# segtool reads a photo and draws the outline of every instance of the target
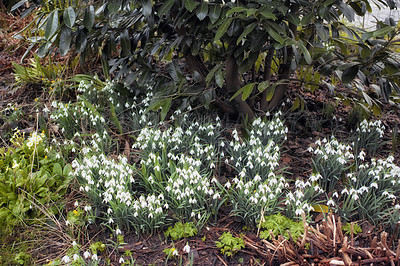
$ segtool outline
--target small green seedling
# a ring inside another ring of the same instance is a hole
[[[232,256],[238,251],[245,247],[245,244],[243,239],[239,237],[233,237],[231,233],[225,231],[219,239],[221,241],[216,241],[216,246],[221,249],[221,253],[227,256]]]
[[[348,223],[342,227],[343,232],[348,235],[351,235],[351,223]],[[362,229],[361,228],[358,224],[359,223],[354,223],[353,226],[353,234],[356,235],[360,233],[362,233]]]
[[[271,230],[274,236],[283,235],[286,239],[290,239],[287,231],[289,231],[294,241],[295,241],[304,234],[304,228],[302,222],[296,222],[278,213],[278,214],[268,216],[264,217],[264,221],[260,223],[261,228],[266,229],[260,232],[260,238],[265,239],[271,239],[271,234],[268,232]]]
[[[183,238],[191,237],[197,234],[197,229],[194,225],[193,223],[188,223],[182,224],[182,222],[178,222],[173,226],[175,227],[170,226],[165,233],[165,236],[168,237],[168,236],[171,237],[172,240],[177,240]]]

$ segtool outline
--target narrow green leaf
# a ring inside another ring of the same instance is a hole
[[[262,11],[258,13],[261,14],[264,18],[270,20],[274,20],[274,22],[277,18],[272,12],[265,10]]]
[[[146,17],[150,16],[152,12],[152,1],[150,0],[141,0],[142,6],[142,14]]]
[[[94,24],[95,16],[94,9],[93,5],[91,5],[85,9],[84,19],[83,21],[83,25],[84,25],[86,29],[91,30]]]
[[[123,134],[123,130],[117,115],[115,109],[114,105],[111,102],[110,106],[111,116],[112,123],[113,122],[117,129],[120,134]]]
[[[217,31],[215,37],[214,41],[216,42],[216,41],[220,40],[221,37],[225,34],[233,19],[234,18],[229,18],[225,20],[221,25]]]
[[[242,88],[236,91],[234,95],[229,99],[232,100],[236,98],[238,96],[244,91],[244,87],[242,87]]]
[[[81,28],[77,30],[76,38],[75,43],[75,48],[78,53],[79,53],[83,52],[86,46],[87,42],[87,37],[86,32],[82,29]]]
[[[186,9],[191,12],[197,7],[198,4],[199,6],[199,3],[194,0],[184,0],[184,4]]]
[[[220,65],[216,65],[215,68],[214,66],[212,70],[211,68],[211,71],[207,74],[206,78],[206,82],[207,86],[209,85],[211,81],[214,76],[215,72],[220,68]]]
[[[53,13],[52,11],[48,17],[45,30],[45,36],[46,40],[50,40],[58,29],[58,10],[54,10]]]
[[[304,43],[299,42],[299,47],[302,51],[305,59],[307,63],[307,64],[311,64],[312,63],[312,59],[310,54],[306,47],[302,44]]]
[[[356,76],[359,70],[359,66],[357,65],[353,65],[343,71],[342,76],[342,82],[345,84],[347,84],[351,82]]]
[[[284,41],[282,37],[278,32],[271,28],[268,28],[267,31],[270,36],[279,43],[282,44],[283,44]]]
[[[121,34],[120,38],[121,50],[121,55],[124,56],[129,56],[131,53],[131,43],[129,37],[129,33],[127,29]]]
[[[246,27],[242,33],[238,38],[236,44],[238,45],[242,40],[244,38],[251,32],[253,31],[257,24],[255,21],[254,23],[252,23]]]
[[[50,42],[46,42],[44,43],[38,48],[38,52],[37,52],[39,57],[42,58],[46,55],[48,51],[51,46],[52,43]]]
[[[158,12],[158,15],[161,17],[171,9],[175,1],[176,0],[169,0],[165,2],[164,3],[161,7]]]
[[[250,83],[248,84],[243,87],[242,100],[244,101],[249,97],[253,90],[255,85],[257,84],[255,83]]]
[[[268,81],[262,81],[264,82],[260,82],[257,87],[257,88],[259,91],[260,92],[264,91],[266,88],[270,86],[270,82]]]
[[[386,26],[386,27],[380,29],[373,32],[372,36],[375,37],[383,37],[385,36],[395,28],[395,27],[390,26]]]
[[[221,8],[219,4],[215,4],[209,8],[209,18],[212,24],[214,24],[219,20],[221,13]]]
[[[204,2],[197,8],[196,13],[196,15],[200,21],[204,20],[205,16],[206,17],[208,13],[208,4],[205,2]]]
[[[267,89],[266,100],[267,102],[270,101],[275,93],[275,90],[276,86],[269,86]]]
[[[291,110],[294,111],[300,107],[300,99],[297,97],[295,100],[295,101],[292,106]]]
[[[69,6],[71,7],[66,8],[63,13],[63,20],[66,26],[70,28],[72,28],[74,25],[76,19],[76,15],[74,10],[73,7]]]
[[[244,11],[248,10],[247,9],[246,7],[242,6],[239,6],[231,8],[226,14],[226,18],[227,17],[232,14],[234,13],[238,13]]]
[[[215,78],[216,84],[221,88],[223,87],[224,81],[222,70],[223,69],[219,68],[216,73]]]
[[[59,40],[60,54],[63,56],[65,56],[68,52],[70,48],[71,40],[71,29],[65,26],[62,26],[60,34],[60,42]]]
[[[167,98],[165,99],[164,100],[164,104],[163,102],[162,109],[160,115],[161,121],[165,121],[164,120],[167,114],[170,109],[172,101],[172,98]]]

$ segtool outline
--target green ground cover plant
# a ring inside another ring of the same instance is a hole
[[[57,212],[58,208],[52,205],[60,200],[66,191],[70,181],[67,177],[71,170],[71,166],[64,163],[59,154],[55,149],[48,145],[47,138],[44,133],[33,132],[27,139],[20,131],[16,131],[12,139],[13,146],[8,148],[4,147],[0,149],[0,211],[1,225],[3,229],[10,230],[17,225],[34,222],[34,218],[39,218],[41,214],[36,207],[37,205],[44,206],[51,208],[53,212]]]

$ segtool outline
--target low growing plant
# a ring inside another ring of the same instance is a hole
[[[344,173],[348,168],[348,164],[350,160],[354,158],[354,156],[351,152],[351,146],[343,144],[339,142],[333,137],[329,141],[326,139],[318,140],[314,143],[318,146],[315,148],[310,147],[308,150],[314,153],[314,157],[312,159],[314,171],[315,174],[320,174],[322,178],[317,179],[319,185],[322,189],[328,193],[334,191],[336,185],[341,179]]]
[[[233,237],[233,235],[229,232],[224,232],[219,239],[220,241],[215,242],[217,247],[220,248],[221,253],[225,255],[225,256],[232,257],[232,256],[243,248],[245,248],[245,244],[243,238],[239,237]]]
[[[354,140],[354,149],[356,153],[360,152],[363,148],[369,154],[373,156],[376,154],[378,148],[379,148],[383,145],[382,138],[384,134],[385,127],[382,123],[381,120],[373,121],[368,122],[367,120],[363,120],[357,128],[356,130],[357,134]]]
[[[197,235],[197,229],[194,225],[193,223],[186,223],[182,224],[182,222],[178,222],[172,227],[171,225],[165,233],[166,238],[167,237],[171,237],[172,240],[179,240],[179,239],[191,237]]]
[[[353,223],[353,227],[352,229],[351,226],[352,223],[346,223],[342,228],[343,232],[348,235],[351,235],[353,233],[355,235],[359,235],[357,234],[362,233],[362,229],[361,228],[358,224],[359,223]]]
[[[71,169],[71,165],[65,165],[61,159],[59,154],[47,144],[46,137],[44,133],[33,132],[31,136],[26,139],[17,132],[14,136],[13,143],[17,146],[6,148],[0,148],[0,222],[1,226],[10,229],[14,226],[28,221],[30,219],[39,217],[42,214],[33,206],[36,204],[45,206],[51,209],[51,204],[60,200],[67,188],[69,181],[67,177]],[[55,207],[54,212],[59,211]]]
[[[279,213],[264,217],[263,218],[260,223],[260,228],[264,229],[266,230],[260,231],[260,238],[265,239],[272,239],[270,232],[271,231],[274,237],[281,235],[288,239],[289,239],[289,235],[288,230],[294,241],[301,237],[304,233],[304,229],[302,221],[297,222],[284,216]]]

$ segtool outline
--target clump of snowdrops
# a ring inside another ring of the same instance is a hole
[[[330,141],[325,138],[322,141],[318,140],[315,142],[316,146],[315,148],[309,147],[308,151],[314,154],[312,160],[314,172],[318,178],[317,181],[319,185],[323,190],[327,192],[331,192],[335,190],[337,184],[343,176],[344,172],[348,169],[349,165],[351,159],[354,159],[351,146],[339,142],[335,137],[331,137]]]

